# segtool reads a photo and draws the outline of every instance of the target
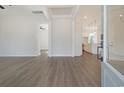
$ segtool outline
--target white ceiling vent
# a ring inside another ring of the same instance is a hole
[[[32,11],[33,14],[43,14],[43,11]]]

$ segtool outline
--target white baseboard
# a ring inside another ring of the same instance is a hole
[[[69,55],[61,54],[54,54],[50,56],[53,57],[73,57],[73,55]]]
[[[40,55],[41,54],[32,55],[28,54],[26,55],[0,55],[0,57],[36,57]]]

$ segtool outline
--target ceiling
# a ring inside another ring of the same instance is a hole
[[[73,5],[14,5],[10,6],[8,5],[4,5],[5,9],[0,9],[0,13],[4,12],[8,13],[7,12],[11,14],[15,12],[15,14],[26,14],[31,15],[33,14],[32,11],[40,11],[44,13],[44,8],[47,8],[48,9],[48,13],[51,15],[73,15],[75,7],[77,6]],[[80,5],[79,12],[79,16],[80,14],[82,18],[82,16],[87,16],[89,18],[98,17],[97,14],[99,13],[100,9],[101,6],[95,5]],[[124,6],[122,5],[110,5],[109,8],[111,11],[116,11],[120,10],[124,11]]]
[[[52,15],[73,15],[73,13],[75,6],[69,5],[61,5],[57,6],[56,4],[56,6],[54,5],[52,6],[47,6],[48,8],[49,14]]]
[[[71,17],[74,13],[75,9],[76,6],[72,5],[45,5],[47,6],[43,5],[14,5],[10,6],[8,5],[4,5],[5,9],[0,9],[0,13],[7,14],[22,15],[38,15],[39,14],[41,16],[50,16],[48,17],[59,15],[71,15]]]
[[[121,19],[119,18],[123,19],[122,18],[124,19],[124,5],[113,5],[109,7],[109,12],[108,16],[109,14],[109,19],[115,20],[116,19]]]
[[[0,9],[0,12],[5,12],[10,14],[15,13],[13,14],[17,14],[26,15],[24,14],[32,15],[33,14],[32,11],[42,11],[43,10],[43,6],[29,5],[14,5],[10,6],[8,5],[4,5],[5,9]]]
[[[38,12],[43,12],[44,7],[43,6],[31,5],[14,5],[10,6],[8,5],[4,5],[5,9],[0,9],[0,15],[11,16],[9,15],[16,16],[31,16],[35,18],[40,21],[47,22],[47,19],[45,15],[43,14],[45,13],[40,13]]]
[[[123,9],[124,11],[124,5],[110,5],[109,8],[109,10],[113,11],[122,10]]]
[[[97,5],[81,5],[79,9],[78,15],[78,19],[83,21],[83,22],[88,24],[94,21],[95,19],[97,22],[100,22],[101,18],[101,6]],[[99,24],[100,23],[98,23],[98,24]]]
[[[36,16],[40,16],[45,19],[47,19],[46,16],[47,15],[51,16],[66,15],[71,15],[71,16],[75,13],[76,5],[45,5],[47,6],[43,5],[15,5],[11,6],[5,5],[4,7],[7,9],[0,9],[0,13],[3,14],[9,14],[7,13],[14,15],[27,15]],[[88,21],[95,20],[93,19],[99,20],[101,8],[100,7],[102,6],[92,5],[81,5],[79,9],[78,15],[79,19],[83,20],[84,21]],[[87,16],[87,20],[83,18],[85,17],[83,16]],[[36,13],[32,13],[33,10]],[[44,13],[39,13],[39,12],[43,12]]]

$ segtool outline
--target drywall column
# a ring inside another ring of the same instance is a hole
[[[75,56],[81,56],[82,54],[82,21],[79,17],[78,19],[78,15],[75,21]]]
[[[51,28],[51,56],[72,56],[72,16],[58,15],[60,16],[52,16],[52,18],[51,23],[52,21]]]
[[[75,17],[72,21],[72,55],[74,58],[75,54],[75,26],[76,28],[75,23]]]

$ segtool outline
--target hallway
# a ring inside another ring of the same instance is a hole
[[[83,87],[96,87],[100,86],[100,74],[101,70],[100,66],[100,62],[97,60],[95,55],[87,54],[89,53],[84,53],[84,55],[80,57],[73,57],[75,58],[69,57],[55,57],[49,58],[48,59],[47,54],[44,53],[42,56],[34,57],[26,57],[16,58],[12,57],[8,58],[1,57],[0,60],[0,86],[3,87],[7,86],[8,87],[37,87],[35,86],[42,87]]]

